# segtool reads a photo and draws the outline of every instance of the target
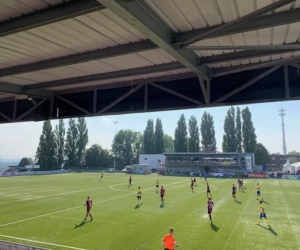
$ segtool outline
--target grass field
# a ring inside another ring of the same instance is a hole
[[[133,175],[133,187],[128,188],[128,175],[122,174],[106,174],[101,182],[99,174],[62,174],[58,175],[15,177],[0,178],[1,209],[0,218],[0,239],[52,249],[138,250],[136,249],[155,250],[162,249],[161,240],[170,227],[174,228],[174,234],[181,249],[187,250],[256,249],[254,250],[283,249],[295,250],[300,248],[300,181],[296,180],[245,180],[244,184],[246,188],[245,193],[238,191],[237,198],[238,202],[234,202],[231,196],[231,187],[235,179],[209,179],[215,205],[213,213],[213,227],[207,218],[205,181],[198,178],[197,186],[193,194],[190,189],[190,177],[170,177],[151,175]],[[262,220],[261,226],[256,225],[258,215],[255,185],[257,181],[261,184],[262,195],[265,201],[266,212],[271,226],[269,229]],[[93,203],[92,213],[94,218],[92,222],[82,223],[85,216],[85,207],[83,207],[87,195],[91,196]],[[161,208],[160,197],[155,191],[155,182],[157,178],[166,188],[165,206]],[[143,192],[143,205],[137,209],[136,190],[140,185]]]

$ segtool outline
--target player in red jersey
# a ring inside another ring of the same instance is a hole
[[[212,199],[212,194],[211,193],[209,184],[207,182],[207,188],[206,186],[207,190],[207,199],[208,197],[208,193],[211,197]]]
[[[210,223],[212,223],[212,215],[211,215],[213,208],[214,204],[212,200],[210,199],[212,198],[208,198],[207,206],[209,218],[210,219]]]
[[[93,218],[90,211],[92,208],[92,201],[88,195],[87,200],[84,205],[85,207],[86,205],[87,209],[86,216],[84,220],[86,220],[89,215],[91,218],[91,220],[92,222]]]
[[[194,182],[192,177],[191,179],[191,187],[193,193],[194,191]]]
[[[132,186],[132,177],[130,175],[129,182],[129,187]]]
[[[235,185],[233,183],[232,190],[232,196],[236,202],[236,191],[237,189]]]
[[[164,203],[164,198],[165,190],[163,186],[161,186],[160,193],[161,199],[161,203]]]

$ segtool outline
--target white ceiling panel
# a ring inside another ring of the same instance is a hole
[[[55,5],[61,4],[64,2],[68,2],[69,0],[63,1],[65,0],[1,0],[0,3],[0,21],[7,21],[7,20],[19,17],[23,15],[29,14],[34,12],[37,11],[51,7]]]

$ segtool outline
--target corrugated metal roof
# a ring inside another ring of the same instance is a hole
[[[271,0],[183,0],[146,0],[147,4],[169,25],[173,32],[182,32],[220,24],[230,22],[238,18],[246,15],[254,11],[277,1]],[[277,9],[275,12],[278,12],[291,9],[291,8],[300,7],[300,0]]]
[[[32,13],[36,11],[42,10],[50,7],[56,5],[61,4],[64,2],[72,1],[70,0],[1,0],[0,3],[0,22],[7,21],[7,20],[15,18]]]
[[[3,56],[0,60],[4,67],[20,65],[63,56],[104,48],[110,47],[122,44],[139,41],[147,38],[138,32],[133,28],[118,17],[108,10],[104,10],[95,12],[37,28],[7,36],[0,38],[0,52]]]
[[[157,49],[146,52],[143,52],[108,58],[100,60],[91,61],[87,62],[68,66],[49,69],[35,72],[27,73],[4,77],[0,78],[0,82],[1,81],[22,85],[26,85],[33,84],[40,82],[57,80],[67,78],[89,75],[101,73],[105,73],[115,71],[130,69],[155,65],[177,61],[161,49]]]
[[[148,74],[135,76],[119,78],[114,78],[107,80],[90,82],[79,84],[65,86],[49,88],[49,90],[59,90],[76,88],[90,86],[95,86],[107,84],[112,83],[117,83],[125,81],[129,81],[137,79],[144,79],[157,77],[169,75],[177,75],[183,73],[192,72],[188,69],[182,69],[178,70],[173,70],[164,72]]]

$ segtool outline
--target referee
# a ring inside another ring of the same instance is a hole
[[[176,244],[176,240],[173,235],[173,231],[175,231],[171,228],[170,230],[169,228],[169,234],[165,235],[162,241],[162,245],[164,246],[164,250],[173,250],[177,247],[179,246]]]

